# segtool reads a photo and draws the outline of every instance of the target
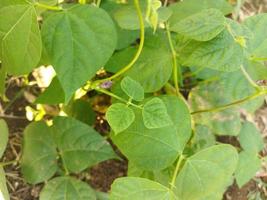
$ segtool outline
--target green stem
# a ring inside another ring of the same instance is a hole
[[[107,81],[112,80],[120,76],[129,70],[136,62],[140,56],[144,45],[145,37],[145,28],[142,13],[139,2],[139,0],[134,0],[134,1],[138,16],[140,25],[140,42],[139,47],[133,59],[128,64],[115,74],[112,76],[104,79],[98,80],[91,84],[93,89],[97,87],[100,84]]]
[[[3,167],[14,164],[18,162],[17,160],[12,160],[14,161],[3,162],[1,163],[0,161],[0,167]]]
[[[166,22],[165,26],[166,24],[166,30],[168,38],[169,44],[169,45],[171,49],[173,60],[173,77],[176,91],[177,95],[181,97],[181,95],[179,89],[178,76],[178,72],[180,75],[180,68],[178,69],[177,61],[176,56],[177,58],[177,54],[172,41],[171,34],[169,28],[169,26]]]
[[[244,75],[250,84],[258,91],[262,90],[261,89],[261,87],[257,85],[247,72],[243,65],[241,65],[241,70]]]
[[[139,109],[142,109],[142,106],[141,105],[137,105],[133,103],[130,101],[128,101],[120,97],[115,94],[103,89],[98,89],[100,88],[96,89],[95,90],[102,93],[103,93],[116,99],[128,105],[130,105]]]
[[[195,111],[191,113],[192,115],[201,113],[212,112],[218,112],[232,107],[246,102],[254,99],[260,96],[265,95],[267,94],[267,90],[260,90],[262,91],[258,91],[258,92],[243,99],[241,99],[237,101],[224,105],[218,107],[207,109]]]
[[[102,0],[97,0],[97,4],[96,2],[97,7],[100,7],[101,1]]]
[[[177,162],[174,173],[173,174],[172,179],[170,185],[170,189],[173,190],[175,186],[175,182],[180,168],[181,166],[181,164],[184,159],[183,153],[182,156],[181,154]]]
[[[35,6],[49,10],[56,11],[61,11],[64,9],[62,7],[56,6],[52,6],[44,4],[42,4],[37,2],[33,4],[35,5]]]

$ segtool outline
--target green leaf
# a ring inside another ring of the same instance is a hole
[[[33,122],[26,128],[24,132],[23,147],[23,152],[21,164],[21,169],[24,177],[26,181],[32,184],[36,184],[47,180],[53,176],[57,170],[57,155],[56,146],[53,140],[51,129],[43,122]]]
[[[78,99],[74,101],[69,103],[64,109],[68,116],[72,117],[88,125],[93,125],[95,121],[96,117],[96,114],[92,108],[91,104],[88,101],[80,99]]]
[[[170,5],[170,9],[174,12],[173,13],[170,19],[169,19],[171,26],[176,23],[190,16],[200,12],[203,10],[211,8],[214,8],[219,10],[225,15],[230,14],[233,10],[233,8],[227,1],[223,0],[215,0],[217,1],[211,0],[202,0],[201,4],[200,2],[199,4],[199,0],[184,0],[184,1],[176,3]]]
[[[195,147],[197,151],[210,147],[216,144],[216,139],[214,135],[208,127],[203,125],[196,125],[195,130]]]
[[[218,145],[203,150],[188,158],[185,163],[176,180],[176,193],[179,198],[185,200],[197,200],[204,199],[212,194],[216,191],[220,190],[226,186],[229,182],[236,168],[238,161],[238,155],[236,150],[232,146],[228,145]]]
[[[71,172],[79,172],[100,162],[110,159],[117,158],[110,144],[91,127],[83,123],[71,118],[61,117],[56,117],[53,122],[52,128],[54,137],[59,151],[62,159],[66,168]]]
[[[250,54],[249,56],[252,58],[267,58],[267,40],[265,36],[265,34],[267,31],[267,14],[265,13],[266,14],[261,14],[247,18],[244,22],[244,25],[248,27],[253,34],[253,38],[251,38],[248,42],[248,50]]]
[[[140,169],[149,170],[160,170],[165,168],[171,165],[175,161],[179,154],[183,151],[184,147],[191,135],[191,120],[189,111],[187,107],[182,100],[174,96],[164,96],[160,98],[162,99],[167,109],[168,113],[172,120],[172,124],[163,128],[151,129],[145,128],[142,117],[142,111],[139,109],[135,109],[135,120],[129,128],[117,135],[113,134],[111,136],[112,141],[113,141],[127,158]],[[147,148],[152,147],[154,148]]]
[[[65,101],[68,101],[76,90],[84,84],[88,80],[92,78],[101,67],[105,64],[112,54],[116,46],[117,42],[116,30],[112,20],[107,13],[103,10],[94,6],[86,5],[77,5],[64,12],[60,12],[52,15],[45,20],[42,29],[42,36],[45,47],[52,61],[52,64],[56,72],[65,93],[66,98]]]
[[[246,151],[242,151],[239,155],[239,159],[238,166],[236,170],[235,175],[236,180],[239,187],[240,188],[256,175],[256,174],[261,168],[261,161],[258,157],[258,155],[252,152]]]
[[[0,119],[0,139],[1,137],[0,144],[0,159],[4,153],[5,150],[8,142],[8,127],[6,123],[3,119]]]
[[[255,126],[255,125],[249,122],[247,122],[242,125],[242,128],[240,132],[239,139],[241,146],[243,149],[244,150],[253,153],[257,154],[258,152],[262,151],[264,147],[264,143],[262,135],[259,131]]]
[[[243,64],[244,56],[243,48],[239,45],[228,31],[229,30],[223,30],[218,36],[211,40],[206,42],[188,41],[184,48],[180,48],[179,42],[177,46],[178,48],[178,53],[180,54],[179,58],[181,59],[182,65],[189,66],[193,66],[201,68],[205,67],[221,71],[234,71],[240,68],[241,65]]]
[[[83,182],[70,177],[59,177],[53,179],[46,184],[40,195],[40,200],[56,200],[54,199],[61,200],[90,200],[96,200],[96,196],[94,191],[90,186]]]
[[[112,185],[111,190],[111,194],[110,199],[113,200],[131,200],[129,199],[138,200],[173,200],[177,199],[173,193],[170,189],[156,182],[146,179],[142,178],[128,177],[124,177],[122,178],[116,179]]]
[[[138,101],[142,101],[144,98],[144,90],[140,83],[127,76],[128,77],[123,78],[123,80],[121,82],[121,87],[124,92],[131,98],[134,100]]]
[[[61,85],[57,77],[54,77],[52,81],[47,89],[42,93],[38,97],[35,101],[36,104],[49,104],[54,105],[62,103],[66,102],[65,101],[65,97],[64,90],[63,90]]]
[[[169,48],[168,41],[165,33],[157,31],[159,32],[156,35],[150,32],[146,34],[146,38],[145,45],[139,58],[132,68],[125,74],[138,82],[143,86],[145,92],[148,93],[155,92],[159,90],[167,83],[171,76],[172,70],[172,57],[171,52]]]
[[[168,114],[167,109],[163,101],[159,98],[155,97],[156,98],[153,98],[147,102],[146,102],[142,111],[142,113],[144,124],[148,129],[160,128],[168,126],[172,124],[172,122]]]
[[[207,41],[212,39],[218,35],[225,27],[225,19],[223,13],[216,9],[207,9],[200,12],[190,16],[184,19],[179,21],[171,26],[171,30],[176,32],[189,38],[192,39],[200,41]]]
[[[5,172],[4,171],[2,167],[0,167],[0,199],[3,200],[8,200],[10,199],[8,191],[6,184]]]
[[[133,122],[135,118],[135,114],[134,114],[133,110],[126,105],[121,103],[117,103],[112,105],[108,108],[106,115],[107,120],[113,130],[114,130],[115,134],[117,134],[123,131],[129,127]]]
[[[29,5],[12,5],[4,7],[0,11],[0,41],[1,39],[0,48],[0,57],[2,61],[3,66],[7,71],[7,73],[14,75],[21,75],[29,73],[32,69],[36,67],[41,57],[41,52],[42,46],[40,33],[37,18],[36,12],[33,6]]]

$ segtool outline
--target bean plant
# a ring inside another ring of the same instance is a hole
[[[242,22],[234,21],[231,14],[236,8],[226,0],[185,0],[173,3],[156,0],[80,0],[76,2],[49,0],[0,0],[0,96],[5,100],[5,88],[7,77],[21,77],[28,81],[32,71],[41,66],[53,67],[55,74],[49,86],[41,92],[34,101],[34,106],[54,105],[61,110],[56,114],[42,113],[37,109],[33,121],[24,129],[22,156],[18,161],[24,180],[31,185],[44,183],[39,200],[94,200],[98,199],[123,200],[222,200],[224,193],[235,181],[240,188],[256,175],[265,159],[263,154],[264,144],[262,137],[251,117],[263,104],[267,91],[266,87],[267,69],[264,63],[267,59],[267,13],[248,17]],[[115,179],[108,193],[100,193],[78,178],[80,173],[109,159],[128,160],[127,176]],[[104,111],[105,119],[110,126],[110,131],[104,136],[94,129],[95,113],[92,108],[93,96],[109,95],[112,104]],[[9,200],[3,167],[11,164],[3,161],[0,165],[0,199]],[[8,140],[8,131],[6,123],[2,118],[0,122],[0,156],[2,156]],[[224,142],[224,137],[230,138],[237,142]]]

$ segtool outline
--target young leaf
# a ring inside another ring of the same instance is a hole
[[[11,199],[9,197],[8,188],[7,190],[6,182],[5,173],[2,167],[0,167],[0,199],[3,200],[7,200]]]
[[[241,146],[244,150],[253,153],[255,153],[255,155],[264,148],[264,144],[262,136],[258,129],[255,126],[255,125],[249,122],[247,122],[242,125],[242,128],[240,132],[239,138]]]
[[[138,101],[142,101],[144,98],[144,90],[142,86],[141,86],[139,82],[137,82],[131,78],[127,76],[128,77],[123,78],[123,80],[121,82],[121,87],[124,92],[131,98],[134,100]]]
[[[3,65],[9,74],[17,75],[21,75],[29,73],[38,63],[41,57],[41,52],[42,46],[40,33],[35,8],[31,5],[13,5],[4,7],[0,11],[0,31],[1,29],[0,38],[1,41],[0,46],[0,56]]]
[[[107,120],[113,130],[114,130],[115,134],[117,134],[123,131],[129,127],[133,122],[135,118],[135,115],[132,109],[128,107],[124,104],[120,103],[118,103],[111,105],[108,109],[106,115]]]
[[[53,176],[57,170],[57,155],[56,146],[53,140],[51,129],[43,122],[34,122],[29,125],[24,132],[23,147],[23,152],[21,164],[21,168],[23,175],[27,182],[32,184],[36,184],[47,180]]]
[[[56,117],[53,122],[52,131],[53,129],[53,135],[55,139],[57,146],[66,169],[67,169],[71,172],[80,172],[85,169],[105,160],[112,159],[117,157],[112,148],[110,144],[91,127],[83,123],[71,118],[63,117]]]
[[[116,179],[112,185],[111,189],[111,193],[110,200],[131,200],[129,199],[138,200],[173,200],[177,199],[172,191],[168,188],[156,182],[149,180],[149,179],[133,177],[122,177],[124,178],[120,178]]]
[[[205,199],[216,191],[221,190],[227,186],[231,179],[231,177],[235,170],[238,162],[238,155],[236,150],[230,145],[217,145],[203,150],[188,158],[185,163],[176,180],[176,194],[180,199],[193,200]]]
[[[6,123],[3,119],[0,119],[0,139],[1,137],[0,142],[0,158],[1,158],[6,148],[6,146],[8,142],[8,127]]]
[[[70,177],[59,177],[53,179],[47,183],[43,189],[40,194],[40,200],[56,200],[54,199],[61,200],[90,200],[96,200],[96,196],[94,190],[87,184],[83,182]]]
[[[80,87],[88,80],[92,78],[95,74],[107,61],[112,54],[116,46],[117,42],[116,30],[112,20],[107,13],[103,10],[94,6],[84,5],[77,5],[64,12],[57,13],[52,15],[45,20],[42,29],[42,35],[44,44],[50,58],[63,88],[66,97],[65,101],[68,101],[75,91]]]
[[[240,188],[245,184],[252,178],[253,178],[260,169],[261,167],[261,161],[257,154],[249,151],[242,151],[239,155],[239,160],[238,165],[236,170],[235,175],[236,180],[239,187]]]
[[[171,30],[176,32],[189,38],[192,39],[199,41],[207,41],[212,39],[218,35],[225,27],[225,20],[224,16],[219,10],[215,9],[207,9],[181,20],[176,23],[172,25]]]
[[[164,169],[172,164],[178,156],[183,150],[185,145],[190,137],[191,133],[191,121],[190,114],[187,107],[182,100],[174,96],[164,96],[160,99],[162,99],[173,122],[172,124],[163,128],[149,129],[145,127],[142,118],[142,113],[140,109],[134,109],[135,115],[135,120],[130,127],[121,133],[116,135],[114,134],[111,135],[112,140],[129,160],[135,164],[138,168],[146,170],[159,170]],[[152,147],[154,148],[147,148]]]
[[[172,122],[169,115],[168,114],[167,109],[163,101],[159,98],[156,97],[146,102],[142,111],[142,113],[144,124],[148,129],[160,128],[168,126],[172,124]]]

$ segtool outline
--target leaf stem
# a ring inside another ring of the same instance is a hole
[[[170,31],[169,26],[169,24],[168,23],[164,24],[166,25],[166,30],[168,38],[169,44],[169,45],[171,49],[173,60],[173,76],[176,92],[179,97],[181,97],[181,95],[179,89],[178,76],[178,72],[180,75],[180,69],[177,64],[177,59],[176,61],[177,54],[173,44]]]
[[[220,106],[213,108],[201,110],[195,111],[190,113],[193,115],[202,113],[211,112],[218,112],[232,107],[246,102],[254,99],[260,96],[265,95],[267,94],[267,90],[263,90],[259,91],[247,97],[233,102],[225,105]]]
[[[104,79],[98,80],[91,84],[93,89],[99,85],[100,84],[106,81],[112,80],[120,76],[129,70],[136,62],[140,56],[143,49],[145,38],[145,29],[144,22],[141,9],[140,7],[139,0],[134,0],[134,1],[138,16],[140,25],[140,41],[138,49],[135,55],[132,60],[128,64],[115,74],[110,77]]]
[[[140,105],[135,104],[130,101],[128,101],[120,97],[115,94],[110,92],[107,90],[102,89],[98,88],[94,89],[99,92],[103,93],[116,99],[128,105],[130,105],[139,109],[142,109],[142,106]]]
[[[172,179],[170,185],[170,189],[173,190],[175,186],[175,182],[180,168],[181,166],[181,164],[185,157],[184,158],[183,154],[181,154],[177,162],[174,173],[173,174]]]
[[[13,160],[13,161],[4,162],[0,162],[0,167],[3,167],[14,164],[18,162],[17,160]]]
[[[97,4],[96,2],[97,7],[100,7],[101,1],[102,0],[97,0]]]
[[[255,83],[255,82],[250,76],[247,72],[243,65],[241,65],[241,70],[244,75],[250,84],[258,91],[262,90],[261,89],[261,87]]]
[[[34,4],[35,6],[49,10],[56,11],[61,11],[64,9],[62,7],[58,6],[52,6],[40,3],[36,2]]]

